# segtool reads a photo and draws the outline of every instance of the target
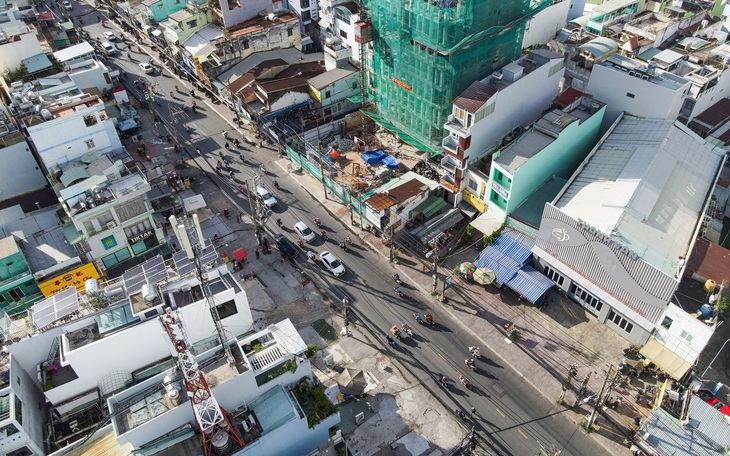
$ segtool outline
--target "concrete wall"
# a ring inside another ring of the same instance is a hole
[[[0,200],[4,200],[37,190],[42,189],[48,185],[44,175],[34,157],[27,142],[23,139],[19,137],[19,142],[0,149],[0,157],[2,157],[2,166],[0,166]]]
[[[27,372],[22,369],[20,365],[11,358],[11,377],[10,382],[12,391],[22,402],[22,428],[28,436],[31,442],[25,442],[30,448],[34,448],[36,451],[44,449],[45,431],[44,427],[47,420],[48,410],[43,393]]]
[[[630,75],[614,68],[601,65],[595,65],[591,74],[586,90],[595,98],[607,104],[607,110],[602,123],[601,133],[605,133],[622,112],[644,118],[673,120],[677,118],[683,102],[684,91],[689,88],[690,82],[680,88],[665,87]]]
[[[523,40],[522,47],[525,48],[538,44],[544,44],[552,40],[559,31],[566,25],[571,6],[570,1],[562,1],[551,5],[537,14],[530,20],[527,23]]]
[[[275,102],[270,105],[270,111],[274,112],[299,104],[307,102],[309,99],[309,93],[290,91],[276,100]]]
[[[80,90],[95,88],[100,91],[109,90],[112,88],[111,78],[108,69],[99,62],[89,61],[85,62],[77,63],[70,65],[72,69],[75,67],[81,67],[89,65],[88,69],[82,69],[74,70],[70,76]]]
[[[273,5],[271,1],[267,0],[247,0],[240,3],[244,6],[230,9],[227,1],[220,1],[220,8],[223,15],[224,28],[229,28],[250,19],[258,16],[259,12],[264,11],[268,13],[273,13]]]
[[[39,43],[34,29],[30,29],[27,33],[16,35],[7,42],[0,45],[0,72],[4,73],[8,71],[14,71],[20,66],[23,60],[32,56],[40,54],[44,52]],[[17,26],[27,28],[27,26],[21,22]],[[12,30],[11,34],[18,33]]]
[[[730,96],[730,71],[726,70],[720,76],[716,85],[706,90],[696,98],[695,105],[689,117],[689,121],[722,99]]]

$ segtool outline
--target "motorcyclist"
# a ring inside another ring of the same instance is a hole
[[[419,313],[418,313],[415,318],[418,323],[422,323],[423,318],[421,314]]]
[[[433,323],[433,318],[431,314],[426,314],[425,317],[427,322],[429,323]]]
[[[281,189],[280,188],[278,181],[274,180],[274,184],[273,182],[275,188],[277,189]]]
[[[476,367],[476,365],[473,359],[467,359],[466,358],[465,363],[468,367],[472,368]]]
[[[326,241],[328,239],[327,232],[324,230],[322,230],[321,233],[322,238]]]
[[[297,244],[300,248],[304,248],[303,247],[304,244],[302,239],[300,238],[298,239],[297,240]]]
[[[314,218],[314,223],[319,227],[321,227],[321,220],[318,218]]]
[[[308,250],[307,255],[310,260],[315,260],[316,256],[315,252],[309,251]]]
[[[446,376],[442,376],[440,380],[440,381],[443,386],[447,386],[448,384],[448,380]]]
[[[173,98],[174,98],[174,93],[172,90],[170,93],[170,97]]]
[[[179,93],[179,89],[177,85],[176,86],[175,84],[174,89],[177,93],[178,91]]]
[[[395,282],[400,283],[400,277],[398,273],[396,273],[393,276],[393,280],[394,278]]]
[[[477,346],[470,346],[469,349],[470,353],[475,357],[479,357],[480,352],[480,348]]]
[[[282,220],[279,218],[277,218],[276,222],[277,226],[281,227],[283,224]]]
[[[395,288],[394,286],[394,290],[399,296],[403,296],[402,295],[401,287],[400,286],[396,286]]]

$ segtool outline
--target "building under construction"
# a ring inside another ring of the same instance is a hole
[[[372,24],[372,60],[368,62],[370,99],[374,104],[374,113],[368,115],[412,145],[423,151],[440,152],[440,142],[447,135],[443,127],[450,113],[452,100],[474,81],[484,77],[520,56],[526,22],[535,14],[555,0],[430,0],[422,1],[400,0],[364,0],[367,16]]]

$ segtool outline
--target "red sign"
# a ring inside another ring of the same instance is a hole
[[[408,91],[412,91],[411,86],[408,85],[398,80],[393,77],[391,77],[391,81],[395,84]]]

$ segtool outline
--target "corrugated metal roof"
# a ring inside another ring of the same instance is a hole
[[[501,285],[511,279],[517,272],[531,255],[530,249],[507,234],[503,233],[490,245],[484,249],[474,263],[477,268],[489,268],[495,272],[495,284]]]
[[[526,300],[534,304],[550,289],[556,284],[553,281],[544,275],[528,265],[524,265],[505,285],[513,290]]]
[[[498,91],[490,85],[480,81],[475,81],[454,100],[453,104],[460,108],[472,113],[474,113]]]
[[[357,73],[353,71],[340,68],[335,68],[312,78],[308,81],[311,86],[319,90],[324,88],[334,83],[351,75]]]
[[[388,195],[383,193],[378,193],[363,201],[363,203],[372,207],[377,211],[381,211],[395,205],[396,204],[395,200]]]

